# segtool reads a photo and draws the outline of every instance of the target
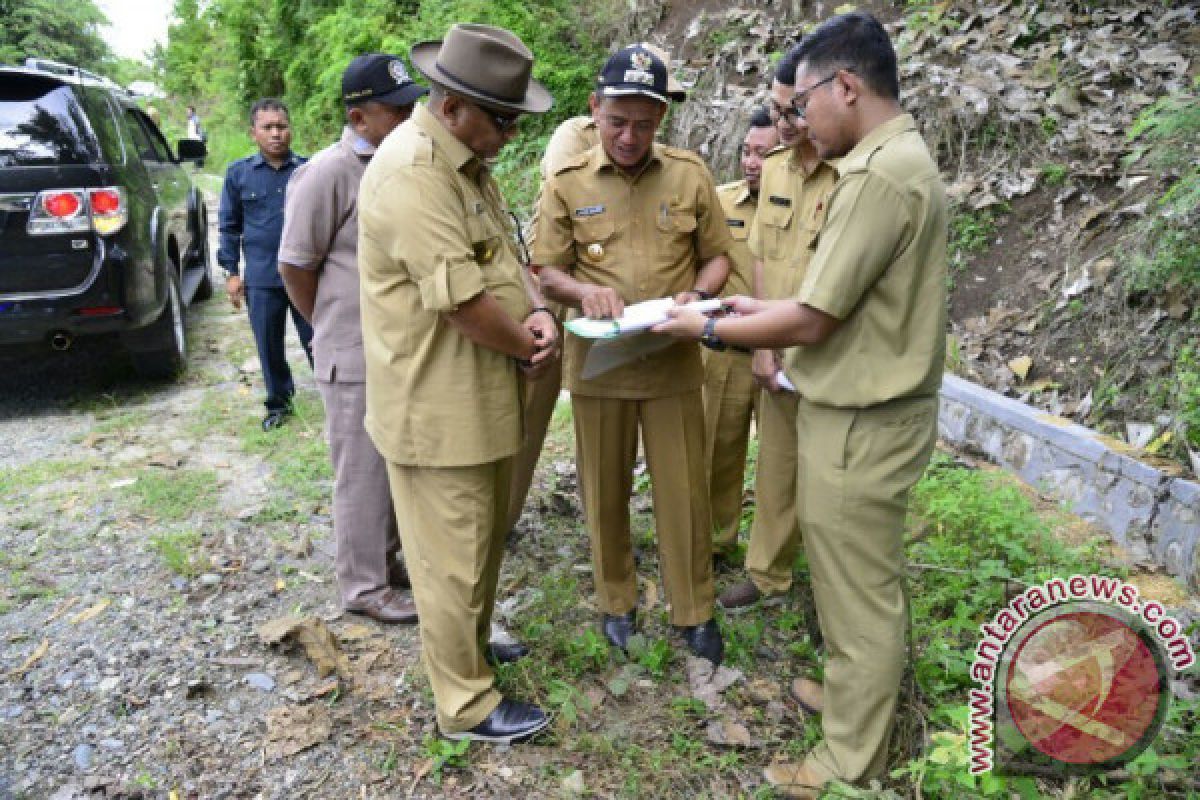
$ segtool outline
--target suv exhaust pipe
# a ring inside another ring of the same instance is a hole
[[[68,350],[71,346],[73,342],[73,336],[69,333],[64,331],[60,331],[52,334],[50,342],[52,348],[56,351],[63,352]]]

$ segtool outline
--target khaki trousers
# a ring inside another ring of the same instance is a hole
[[[909,492],[926,469],[936,438],[937,397],[900,399],[864,410],[839,410],[799,401],[798,424],[804,432],[805,446],[799,450],[798,497],[800,524],[809,561],[818,616],[827,651],[824,675],[823,739],[804,762],[822,778],[836,778],[853,784],[883,775],[906,654],[907,600],[904,573],[903,533]]]
[[[704,476],[704,426],[701,393],[699,389],[668,397],[634,400],[572,396],[581,486],[592,549],[595,582],[601,610],[609,614],[625,614],[637,606],[637,586],[630,531],[629,507],[639,428],[652,482],[660,569],[672,625],[689,626],[706,622],[713,616],[713,588],[710,514]]]
[[[708,489],[711,508],[714,550],[729,552],[736,546],[741,517],[745,465],[751,420],[757,406],[759,393],[751,370],[749,354],[707,351],[705,355],[705,378],[703,393],[705,416],[705,447]]]
[[[482,656],[489,635],[504,541],[512,458],[475,466],[444,468],[416,467],[388,463],[388,472],[418,615],[423,660],[434,694],[439,728],[445,733],[459,732],[477,726],[496,708],[502,697],[494,688],[493,672]]]
[[[796,394],[788,392],[771,393],[763,390],[759,406],[758,429],[759,451],[755,489],[756,511],[751,530],[746,562],[748,574],[761,593],[768,595],[785,593],[791,588],[793,580],[793,565],[801,540],[796,504],[797,455],[799,447],[796,417],[798,400]]]
[[[511,531],[519,521],[542,450],[547,430],[555,408],[561,388],[561,358],[556,358],[550,368],[539,379],[526,381],[523,408],[525,437],[514,461],[505,529]]]
[[[342,606],[362,603],[390,587],[390,570],[399,569],[395,558],[400,548],[386,465],[364,428],[365,404],[365,382],[327,382],[318,380],[317,384],[325,406],[326,432],[334,475],[333,498],[333,519],[336,547],[335,569]]]

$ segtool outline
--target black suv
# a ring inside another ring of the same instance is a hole
[[[32,58],[21,67],[0,65],[0,347],[43,342],[59,350],[68,349],[76,336],[118,332],[138,371],[149,378],[177,376],[186,366],[185,308],[212,295],[206,205],[180,163],[205,157],[205,145],[197,140],[181,140],[174,156],[156,125],[120,86],[87,70]]]

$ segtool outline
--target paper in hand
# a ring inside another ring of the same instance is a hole
[[[566,329],[576,336],[589,339],[605,339],[644,332],[668,320],[668,311],[677,306],[673,299],[668,297],[638,303],[626,307],[622,316],[614,320],[593,319],[584,317],[569,320],[565,325]],[[721,300],[716,298],[685,304],[678,307],[702,313],[711,313],[721,309]]]

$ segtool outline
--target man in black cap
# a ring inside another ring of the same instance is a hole
[[[637,44],[620,50],[606,62],[589,102],[601,143],[558,168],[542,188],[532,257],[547,296],[590,318],[617,318],[627,304],[668,296],[685,303],[717,295],[727,278],[732,242],[710,172],[697,154],[653,143],[670,97],[667,66],[652,49]],[[713,616],[711,525],[705,466],[701,357],[695,343],[669,343],[628,363],[585,377],[591,341],[571,336],[566,347],[565,383],[572,396],[581,481],[604,635],[614,646],[624,649],[636,625],[637,583],[631,544],[628,505],[639,431],[652,480],[661,572],[672,623],[693,653],[718,664],[724,654],[721,636]]]
[[[522,438],[519,371],[536,378],[556,355],[556,323],[533,288],[526,286],[509,215],[487,165],[515,135],[520,114],[545,112],[553,104],[549,93],[531,77],[533,56],[520,39],[505,29],[464,23],[451,28],[444,41],[418,43],[410,53],[414,66],[433,84],[428,101],[386,140],[365,172],[360,192],[359,252],[362,284],[362,317],[367,373],[366,429],[385,459],[419,617],[423,661],[436,702],[438,727],[449,738],[508,743],[528,738],[548,725],[548,717],[537,706],[503,697],[495,687],[492,665],[516,660],[528,652],[520,645],[487,644],[503,548],[512,462]]]
[[[415,623],[417,610],[410,596],[397,590],[409,586],[403,565],[396,560],[399,544],[385,464],[361,423],[365,412],[365,371],[359,307],[359,280],[357,258],[357,189],[369,159],[389,132],[411,115],[415,102],[428,91],[412,81],[399,57],[375,53],[354,58],[342,75],[342,93],[347,119],[340,141],[324,149],[294,173],[288,185],[278,268],[292,303],[313,326],[314,373],[326,410],[326,430],[334,473],[333,521],[337,548],[335,567],[342,607],[386,623]]]

